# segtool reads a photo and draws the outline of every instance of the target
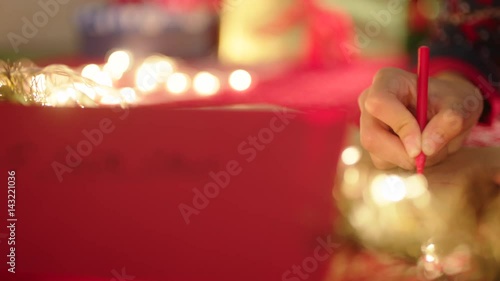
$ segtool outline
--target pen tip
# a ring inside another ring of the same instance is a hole
[[[423,167],[417,167],[417,174],[423,174],[423,169],[424,171]]]
[[[419,174],[423,174],[424,169],[426,160],[426,158],[425,154],[421,153],[416,157],[415,162],[418,175]]]

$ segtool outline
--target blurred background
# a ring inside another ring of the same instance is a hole
[[[22,57],[33,59],[50,57],[71,56],[84,54],[101,55],[95,49],[91,51],[89,45],[103,44],[96,42],[89,42],[88,31],[88,22],[92,21],[104,31],[112,25],[121,24],[113,21],[114,10],[110,9],[110,4],[120,5],[129,2],[149,2],[145,1],[68,0],[58,2],[58,9],[45,20],[43,15],[38,14],[50,0],[31,0],[27,1],[3,0],[0,4],[2,19],[0,43],[0,59],[14,59]],[[305,25],[299,21],[290,25],[286,30],[272,33],[272,37],[264,34],[263,28],[282,17],[286,17],[287,10],[302,1],[292,0],[225,0],[221,1],[207,1],[209,10],[220,20],[220,44],[217,48],[222,61],[249,64],[294,58],[300,54],[305,40]],[[392,14],[391,20],[387,22],[376,36],[370,36],[370,43],[361,49],[362,54],[368,56],[394,55],[404,53],[406,47],[407,11],[407,1],[400,0],[400,4],[404,7],[403,12]],[[388,0],[320,0],[315,3],[323,7],[334,9],[352,17],[357,33],[363,32],[367,23],[376,19],[376,12],[387,10]],[[168,12],[179,10],[176,6],[205,1],[167,1],[150,1],[161,2]],[[38,21],[39,27],[35,26],[36,34],[30,38],[22,36],[26,18],[30,22]],[[18,52],[13,47],[12,40],[22,40],[11,33],[21,36],[28,41],[18,42]],[[141,17],[143,23],[155,27],[154,21],[148,23],[144,13]],[[187,18],[192,18],[191,10],[182,12]],[[151,36],[157,40],[161,39],[153,31]],[[207,22],[200,19],[200,25],[207,25]],[[140,13],[137,9],[134,14]]]

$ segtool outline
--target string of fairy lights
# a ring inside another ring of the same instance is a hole
[[[209,97],[217,94],[223,91],[229,90],[237,92],[244,92],[248,90],[252,87],[254,80],[249,71],[242,69],[237,69],[229,73],[218,71],[199,70],[190,68],[179,60],[169,57],[161,55],[153,55],[146,58],[134,68],[134,57],[131,52],[124,50],[115,50],[109,55],[105,64],[101,66],[94,64],[90,64],[83,67],[81,71],[81,75],[101,85],[109,87],[115,87],[126,74],[134,71],[133,86],[120,88],[119,91],[122,97],[129,102],[136,102],[140,97],[151,93],[160,91],[172,96],[180,96],[191,92],[200,97]],[[118,103],[118,100],[111,99],[102,101],[107,104]]]
[[[255,75],[244,69],[235,69],[231,71],[226,71],[218,69],[198,69],[189,65],[181,60],[162,55],[151,55],[143,59],[135,59],[131,51],[123,50],[114,50],[108,55],[104,64],[90,64],[77,68],[72,68],[62,65],[50,65],[44,68],[39,68],[31,64],[16,63],[12,64],[3,63],[0,73],[0,98],[28,105],[57,106],[67,106],[94,107],[103,106],[139,104],[148,96],[154,93],[162,95],[165,99],[159,102],[184,99],[209,98],[223,92],[245,93],[255,85]]]

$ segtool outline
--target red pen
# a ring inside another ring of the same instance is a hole
[[[427,123],[428,99],[428,91],[429,69],[429,56],[430,58],[429,49],[427,46],[421,46],[418,51],[418,65],[417,74],[418,78],[417,85],[417,120],[421,131],[423,132]],[[416,157],[415,163],[416,162],[417,173],[422,174],[425,166],[426,159],[426,155],[422,152]]]

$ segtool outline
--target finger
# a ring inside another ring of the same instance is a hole
[[[399,137],[404,145],[405,150],[408,156],[412,158],[417,156],[421,151],[421,133],[417,121],[407,106],[413,98],[410,90],[407,90],[411,87],[411,83],[405,82],[406,78],[396,76],[382,75],[377,76],[364,103],[366,111],[374,117],[390,127]]]
[[[428,156],[432,156],[448,145],[448,143],[461,134],[464,130],[464,124],[465,120],[461,114],[449,108],[441,111],[430,120],[422,134],[422,151]],[[456,146],[451,147],[455,150]]]
[[[450,155],[456,152],[461,148],[463,147],[463,145],[471,130],[472,129],[470,129],[465,132],[461,134],[455,138],[451,140],[447,146],[447,151],[448,155]]]
[[[373,155],[390,163],[409,170],[414,168],[413,159],[409,157],[400,139],[395,135],[389,132],[383,124],[366,113],[362,113],[360,123],[360,135],[361,145]]]
[[[464,142],[470,130],[466,132],[461,134],[452,140],[443,148],[434,154],[433,156],[427,157],[426,166],[432,166],[437,164],[441,162],[447,158],[449,156],[455,153],[461,148],[462,148]]]
[[[391,169],[396,167],[396,165],[381,159],[373,154],[370,154],[370,156],[374,165],[377,169],[386,170]]]
[[[427,157],[425,165],[426,167],[430,167],[438,164],[444,161],[448,156],[448,149],[443,149],[441,150],[432,156],[431,157]]]

